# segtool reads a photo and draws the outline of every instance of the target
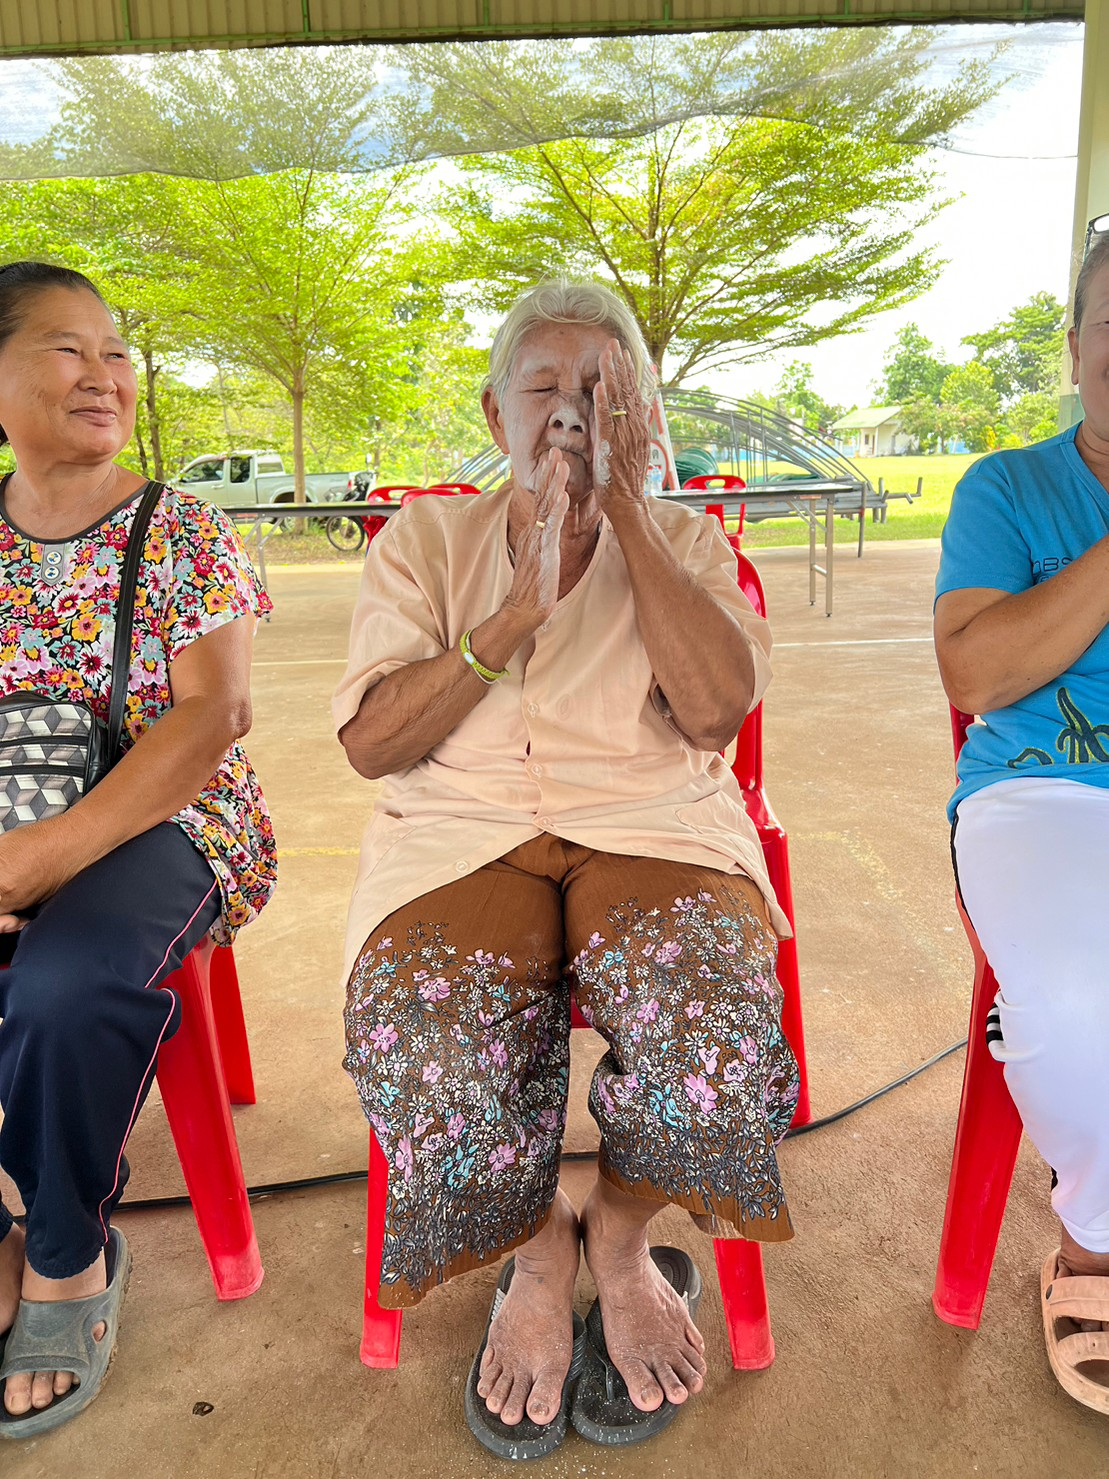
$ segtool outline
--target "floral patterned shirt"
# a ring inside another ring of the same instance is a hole
[[[116,608],[123,555],[143,489],[94,526],[64,541],[37,542],[9,522],[0,499],[0,694],[31,690],[54,699],[82,699],[105,723],[108,715]],[[261,616],[272,609],[232,522],[222,511],[186,492],[166,488],[151,517],[138,576],[123,746],[128,748],[172,706],[169,665],[196,639],[243,615]],[[266,904],[276,884],[276,854],[269,812],[246,754],[237,740],[196,799],[172,818],[208,860],[220,885],[223,909],[216,937],[224,944]]]

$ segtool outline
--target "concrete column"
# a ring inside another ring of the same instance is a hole
[[[1069,303],[1073,303],[1074,284],[1081,261],[1088,220],[1109,213],[1109,0],[1086,0],[1083,74],[1078,147]],[[1059,425],[1062,430],[1081,419],[1082,411],[1076,390],[1070,383],[1070,368],[1068,355],[1061,388]]]

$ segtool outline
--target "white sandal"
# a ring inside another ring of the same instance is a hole
[[[1058,1276],[1059,1250],[1050,1253],[1044,1264],[1041,1279],[1042,1307],[1047,1354],[1052,1370],[1063,1389],[1078,1402],[1099,1412],[1109,1413],[1109,1381],[1098,1381],[1080,1369],[1088,1362],[1109,1362],[1109,1328],[1089,1331],[1073,1328],[1060,1332],[1056,1322],[1100,1321],[1109,1327],[1109,1276]]]

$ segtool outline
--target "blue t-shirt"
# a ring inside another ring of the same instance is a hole
[[[1109,533],[1109,493],[1085,464],[1075,446],[1077,426],[1028,448],[995,452],[972,466],[957,485],[943,536],[936,595],[967,588],[990,588],[1017,594],[1050,578]],[[952,820],[962,798],[997,781],[1026,773],[1109,787],[1109,629],[1104,629],[1068,671],[1009,706],[985,713],[969,731],[958,762],[958,784],[947,809]]]

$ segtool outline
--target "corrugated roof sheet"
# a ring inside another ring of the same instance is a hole
[[[239,46],[366,39],[385,40],[590,34],[837,22],[1082,19],[1084,0],[54,0],[50,3],[0,0],[0,55],[40,55]]]

